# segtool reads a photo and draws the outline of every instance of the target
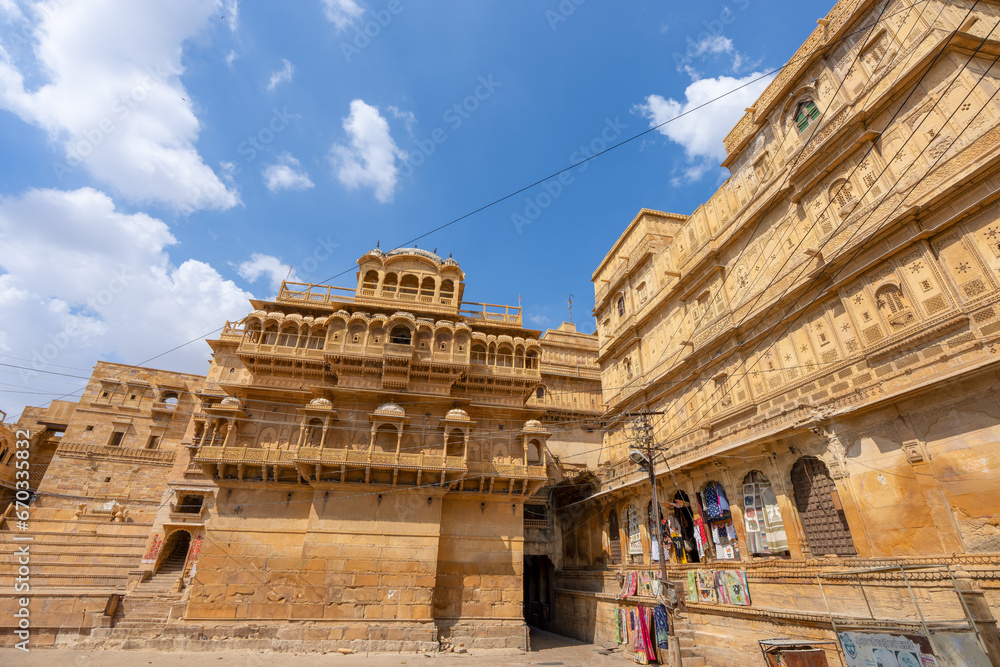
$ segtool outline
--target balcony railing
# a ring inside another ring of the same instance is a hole
[[[516,463],[468,462],[462,457],[428,453],[390,452],[310,447],[287,450],[237,447],[203,446],[195,454],[194,460],[198,463],[261,465],[323,464],[336,466],[390,468],[442,471],[465,472],[477,477],[487,476],[540,481],[547,479],[547,471],[544,465],[527,465]]]
[[[318,284],[283,281],[276,300],[280,301],[303,302],[313,304],[342,304],[353,303],[355,291],[351,289]]]

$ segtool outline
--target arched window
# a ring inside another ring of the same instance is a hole
[[[178,403],[178,394],[175,392],[166,392],[162,398],[162,402],[166,405],[168,409],[175,409]]]
[[[537,464],[541,463],[541,451],[542,446],[539,440],[533,439],[528,442],[527,455],[527,460],[528,464]]]
[[[807,456],[799,459],[792,467],[791,478],[796,505],[810,552],[814,556],[833,554],[840,556],[855,556],[856,552],[848,523],[840,505],[838,492],[825,464],[817,457]]]
[[[652,551],[654,561],[661,557],[663,553],[671,553],[670,561],[678,562],[686,562],[677,560],[677,550],[673,546],[670,526],[668,524],[668,516],[660,504],[659,515],[660,528],[662,532],[662,545],[664,548],[658,550],[654,548]],[[656,523],[657,517],[654,517],[652,500],[647,503],[647,519],[651,544],[655,544],[657,539],[657,527]]]
[[[440,301],[444,304],[450,304],[455,295],[454,293],[455,292],[453,280],[447,279],[442,281],[440,289]]]
[[[802,102],[797,106],[794,118],[797,128],[800,133],[805,131],[819,115],[819,111],[815,104],[812,100],[807,100]]]
[[[398,279],[396,273],[387,273],[384,278],[382,291],[385,296],[392,296],[396,295]]]
[[[309,335],[307,345],[308,349],[312,349],[316,350],[321,349],[324,347],[326,331],[321,328],[316,328],[311,331]]]
[[[418,277],[411,274],[406,274],[401,278],[399,289],[399,298],[409,300],[416,300],[418,292],[419,284]]]
[[[402,325],[398,325],[391,330],[390,340],[392,344],[411,345],[412,334],[409,328]]]
[[[618,317],[624,317],[626,310],[625,305],[625,301],[623,296],[619,296],[616,302],[616,306]]]
[[[282,329],[278,337],[277,344],[280,346],[292,347],[296,345],[298,334],[297,328],[293,325],[289,325],[282,328]]]
[[[673,499],[673,517],[680,529],[681,537],[681,547],[686,558],[683,562],[696,563],[700,561],[703,556],[706,545],[701,536],[701,525],[696,524],[691,507],[689,496],[682,490],[678,490]],[[676,550],[678,545],[673,540]]]
[[[536,390],[536,398],[539,399],[544,399],[545,397],[545,388],[543,387],[538,387]]]
[[[769,555],[788,551],[788,543],[783,521],[774,491],[766,476],[758,471],[752,471],[743,479],[743,496],[747,546],[751,555]]]
[[[610,551],[609,555],[611,564],[620,564],[622,560],[622,554],[618,514],[613,508],[608,515],[608,529],[609,547]]]
[[[446,455],[452,457],[463,457],[465,453],[464,433],[459,429],[455,428],[448,433],[446,447]]]
[[[261,332],[261,325],[259,321],[255,320],[251,320],[246,326],[244,337],[244,341],[254,344],[260,342]]]
[[[263,335],[262,344],[267,345],[271,345],[275,344],[278,338],[277,324],[273,322],[269,322],[265,327]]]
[[[374,447],[375,451],[386,452],[396,452],[398,441],[398,432],[396,427],[391,424],[382,424],[377,428],[375,438]]]
[[[739,560],[739,552],[737,536],[732,518],[730,506],[725,492],[721,484],[711,480],[705,486],[702,493],[702,502],[703,514],[708,524],[708,531],[715,550],[716,558]]]
[[[526,369],[533,370],[538,368],[538,354],[536,350],[532,350],[526,353],[525,365]]]
[[[633,562],[641,562],[643,553],[641,536],[639,515],[637,510],[634,506],[629,505],[626,510],[626,518],[627,524],[626,529],[628,537],[628,552]]]
[[[311,447],[321,447],[323,426],[321,419],[314,418],[308,421],[307,432],[306,446]]]
[[[377,287],[379,278],[378,272],[374,270],[369,270],[365,275],[362,286],[364,290],[371,290],[373,294]]]
[[[471,363],[485,365],[487,361],[487,350],[486,346],[480,343],[475,343],[471,349]]]
[[[899,288],[893,285],[888,285],[881,288],[876,294],[877,305],[881,309],[887,310],[888,314],[893,315],[909,308],[908,302]]]
[[[496,365],[499,367],[513,367],[513,351],[511,347],[507,345],[501,345],[497,351]]]
[[[435,280],[431,277],[426,277],[421,281],[420,292],[420,300],[425,303],[430,303],[433,299],[435,288]]]
[[[831,187],[829,193],[830,198],[838,209],[844,208],[855,201],[853,186],[849,181],[841,179],[834,183]]]

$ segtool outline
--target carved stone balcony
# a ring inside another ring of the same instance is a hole
[[[204,446],[195,451],[194,462],[213,478],[243,481],[275,481],[310,484],[316,486],[349,482],[398,486],[436,485],[456,490],[530,495],[548,480],[546,466],[514,463],[482,462],[467,462],[463,456],[449,456],[433,453],[390,452],[336,448],[303,447],[291,450]]]

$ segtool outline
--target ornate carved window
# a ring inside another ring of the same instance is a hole
[[[625,301],[623,296],[619,296],[617,300],[616,305],[617,312],[619,317],[623,317],[626,312]]]
[[[805,131],[819,116],[819,111],[813,100],[806,100],[798,104],[794,116],[797,129],[800,133]]]
[[[900,289],[894,285],[886,285],[878,290],[876,294],[876,303],[893,329],[901,329],[913,323],[915,319],[907,299]]]

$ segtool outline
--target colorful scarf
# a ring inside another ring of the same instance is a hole
[[[636,653],[642,653],[648,661],[653,662],[656,660],[655,650],[650,639],[649,627],[651,618],[652,609],[639,607],[638,614],[639,625],[633,647]]]
[[[656,644],[659,649],[669,649],[669,622],[667,609],[662,604],[653,609],[654,617],[654,621]]]

